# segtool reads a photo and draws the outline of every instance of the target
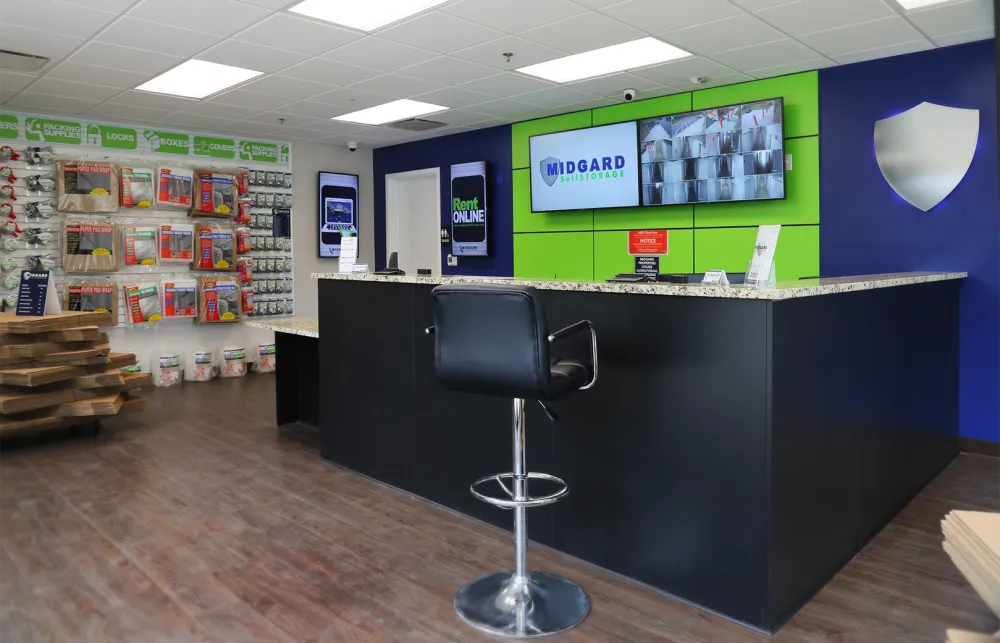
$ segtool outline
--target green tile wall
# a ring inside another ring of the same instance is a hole
[[[635,268],[625,246],[628,229],[670,229],[670,255],[661,259],[661,272],[702,272],[711,268],[743,273],[752,251],[758,225],[783,224],[776,259],[779,280],[819,275],[819,185],[818,72],[805,73],[691,92],[519,123],[512,125],[515,276],[575,279],[603,279]],[[530,203],[529,136],[589,127],[774,97],[784,98],[786,153],[792,155],[792,170],[785,173],[787,200],[777,201],[640,208],[553,213],[532,213]]]

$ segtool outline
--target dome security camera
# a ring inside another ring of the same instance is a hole
[[[634,101],[637,95],[637,91],[634,89],[624,89],[623,92],[623,98],[624,102],[630,102]]]
[[[355,141],[349,141],[347,144],[349,151],[354,152],[358,149],[358,143]]]

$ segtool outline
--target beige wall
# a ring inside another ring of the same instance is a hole
[[[362,148],[352,153],[343,145],[330,145],[295,142],[292,146],[292,167],[294,182],[293,225],[293,249],[296,317],[317,317],[317,283],[310,275],[315,272],[337,272],[338,259],[318,258],[318,171],[328,171],[359,175],[360,242],[358,263],[374,264],[374,211],[372,150]]]

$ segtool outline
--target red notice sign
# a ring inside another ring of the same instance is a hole
[[[641,256],[660,255],[668,255],[668,230],[631,230],[628,234],[628,251],[629,255]]]

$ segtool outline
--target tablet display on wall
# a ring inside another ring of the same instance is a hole
[[[637,131],[637,122],[624,123],[530,137],[531,210],[536,212],[639,206],[638,179],[638,159],[635,146]]]
[[[777,98],[640,120],[638,125],[641,166],[641,200],[643,206],[785,199],[783,116],[783,100]]]
[[[318,204],[319,216],[319,230],[318,253],[321,258],[340,258],[341,239],[346,236],[358,236],[358,197],[359,181],[357,175],[326,172],[319,172],[319,200]]]

